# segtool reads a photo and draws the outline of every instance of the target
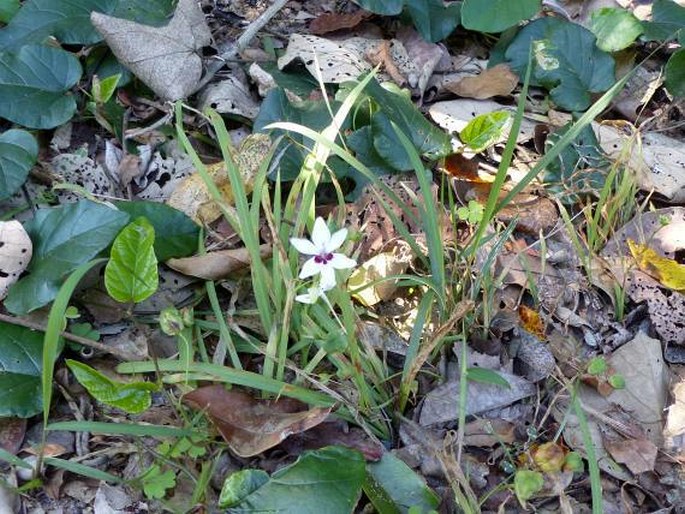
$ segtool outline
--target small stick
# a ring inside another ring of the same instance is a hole
[[[93,340],[62,331],[61,334],[62,337],[73,342],[99,350],[116,356],[124,360],[130,360],[130,355]],[[0,321],[27,328],[34,330],[45,332],[46,327],[38,323],[0,313]]]
[[[212,62],[207,67],[207,71],[205,75],[199,82],[191,94],[195,93],[201,89],[211,81],[215,75],[223,66],[225,62],[233,60],[252,40],[256,35],[284,6],[288,0],[275,0],[262,14],[249,25],[235,43],[231,45]]]

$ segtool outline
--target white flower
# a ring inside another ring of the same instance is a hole
[[[347,235],[347,229],[343,228],[331,235],[330,231],[323,218],[317,216],[311,235],[311,240],[296,238],[289,239],[291,243],[300,253],[313,256],[305,262],[299,275],[300,280],[317,274],[321,276],[319,285],[322,291],[329,290],[336,286],[335,269],[349,269],[357,266],[355,261],[340,253],[334,253],[343,243]]]
[[[295,298],[295,300],[301,303],[310,304],[314,304],[321,297],[325,295],[325,291],[319,286],[310,287],[305,294],[297,295]]]

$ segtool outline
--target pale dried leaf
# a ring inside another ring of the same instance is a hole
[[[95,12],[91,14],[91,22],[101,34],[119,61],[127,67],[157,94],[164,99],[172,101],[182,99],[192,93],[202,75],[202,60],[198,51],[211,42],[211,34],[207,26],[204,15],[195,0],[179,0],[175,13],[167,25],[160,27],[149,26]]]
[[[183,274],[200,278],[206,280],[220,280],[225,278],[232,274],[249,268],[251,262],[248,250],[245,248],[232,249],[217,251],[191,257],[183,258],[173,258],[166,261],[166,264],[173,269]],[[260,254],[262,258],[268,258],[271,254],[271,244],[264,244],[260,246]]]
[[[354,270],[348,281],[348,289],[353,290],[364,288],[353,296],[367,306],[371,306],[390,298],[397,289],[396,280],[386,280],[370,285],[374,282],[391,276],[404,274],[414,257],[408,243],[398,240],[391,250],[379,253],[367,260]]]
[[[238,77],[232,75],[221,81],[211,84],[205,89],[200,98],[200,104],[202,109],[210,107],[223,114],[231,114],[240,116],[250,119],[254,119],[257,115],[259,111],[259,104],[255,101],[250,92],[248,84],[243,80]]]

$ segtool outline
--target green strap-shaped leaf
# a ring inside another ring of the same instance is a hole
[[[129,383],[115,382],[90,366],[67,358],[66,363],[80,384],[98,401],[121,409],[132,414],[140,413],[149,408],[151,401],[151,391],[157,391],[159,386],[150,382],[133,382]]]
[[[31,168],[34,164],[36,160],[38,152],[38,145],[34,137],[29,133],[23,130],[14,129],[4,132],[0,137],[0,201],[9,197],[19,189],[25,181]]]
[[[105,270],[105,286],[111,297],[120,302],[141,302],[156,292],[158,284],[157,260],[154,250],[155,231],[151,224],[143,217],[139,217],[122,230],[113,243],[110,258]]]
[[[0,51],[0,116],[29,128],[44,129],[56,127],[68,121],[76,110],[76,104],[72,95],[66,93],[80,80],[82,70],[78,60],[72,54],[58,48],[36,45],[26,45],[14,52]]]

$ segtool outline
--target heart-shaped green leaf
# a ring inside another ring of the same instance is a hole
[[[41,376],[42,366],[43,333],[6,323],[0,321],[0,417],[14,416],[23,417],[30,417],[42,412]]]
[[[36,160],[38,152],[38,146],[34,137],[29,133],[23,130],[15,129],[11,129],[0,135],[0,201],[9,197],[19,189],[25,181],[29,172]]]
[[[505,56],[512,68],[521,76],[525,76],[530,47],[533,51],[533,64],[532,85],[542,85],[549,90],[551,98],[560,108],[572,111],[582,111],[588,108],[592,101],[592,93],[604,92],[615,83],[614,68],[614,61],[611,56],[597,48],[595,36],[589,31],[579,25],[557,18],[546,17],[536,20],[524,27],[516,36],[506,51]]]
[[[406,2],[406,9],[415,27],[424,39],[431,42],[437,42],[446,38],[452,33],[459,23],[460,15],[461,3],[457,2],[453,2],[447,5],[441,0],[413,0]]]
[[[665,83],[666,87],[671,94],[678,97],[685,97],[685,49],[680,49],[670,57],[666,65],[665,74],[666,74]]]
[[[76,110],[76,102],[68,92],[81,78],[81,67],[77,58],[65,51],[58,48],[36,45],[26,45],[14,52],[0,52],[0,116],[29,128],[46,129],[58,126],[68,121]]]
[[[105,286],[111,297],[120,302],[141,302],[153,294],[157,289],[159,280],[157,266],[157,260],[154,250],[155,230],[147,219],[143,217],[139,217],[123,229],[113,242],[110,259],[105,270]]]
[[[33,243],[33,257],[28,270],[30,274],[13,285],[3,305],[13,314],[24,314],[45,305],[54,299],[64,278],[80,265],[92,259],[109,245],[117,234],[129,220],[128,214],[98,203],[83,200],[73,204],[66,204],[58,207],[39,210],[33,220],[24,225]]]
[[[502,31],[534,16],[541,9],[541,0],[464,0],[461,12],[462,23],[465,28],[481,32],[496,33]]]
[[[366,476],[365,463],[361,453],[346,448],[332,446],[303,453],[295,463],[274,473],[269,481],[248,496],[238,506],[228,509],[227,513],[277,512],[281,514],[296,514],[322,512],[329,514],[350,514],[359,500],[362,484]]]
[[[90,44],[100,41],[101,37],[90,22],[90,13],[94,11],[106,13],[111,13],[117,5],[118,0],[80,0],[76,3],[72,0],[27,0],[5,28],[0,31],[0,47],[9,50],[17,49],[26,44],[41,44],[49,36],[55,36],[60,42],[70,44]]]
[[[118,408],[132,414],[140,413],[150,407],[151,401],[151,392],[159,390],[158,386],[151,382],[117,382],[112,380],[93,368],[81,362],[67,359],[66,363],[80,384],[98,401]]]
[[[146,218],[154,228],[155,235],[154,246],[155,255],[161,263],[171,258],[178,258],[190,256],[197,250],[197,244],[200,227],[184,213],[165,204],[151,201],[135,201],[131,202],[117,201],[113,203],[122,211],[128,213],[132,220],[142,216]]]
[[[624,49],[634,42],[643,31],[642,25],[638,19],[629,11],[619,8],[613,8],[605,7],[592,12],[590,28],[597,38],[597,46],[602,50],[608,52],[615,52]]]

